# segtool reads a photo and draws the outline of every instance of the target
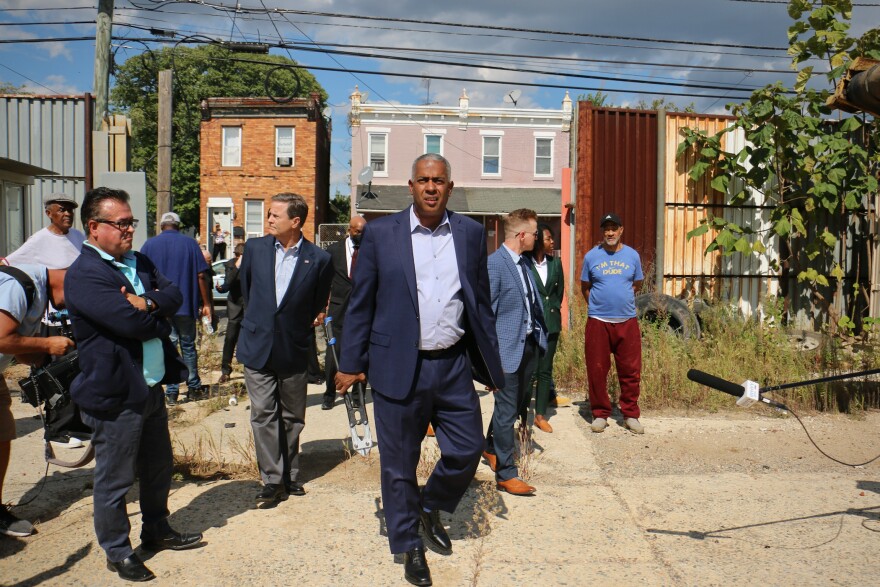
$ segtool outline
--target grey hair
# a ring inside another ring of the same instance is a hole
[[[419,162],[424,161],[436,161],[445,165],[446,170],[447,180],[451,180],[452,176],[452,167],[448,160],[441,155],[436,153],[426,153],[416,158],[412,165],[411,178],[415,180],[416,168]]]

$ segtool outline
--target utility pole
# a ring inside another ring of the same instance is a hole
[[[108,111],[109,95],[110,50],[114,4],[113,0],[99,0],[98,12],[96,23],[96,42],[94,80],[93,86],[96,103],[96,115],[93,119],[93,130],[100,131],[106,115]]]
[[[172,130],[172,70],[160,70],[159,75],[158,118],[157,168],[156,233],[160,231],[160,219],[164,213],[171,211],[171,152]]]

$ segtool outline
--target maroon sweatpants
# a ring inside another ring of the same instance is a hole
[[[607,323],[590,317],[585,328],[585,360],[589,389],[589,400],[594,418],[609,418],[611,414],[611,404],[607,389],[607,377],[610,367],[610,355],[614,355],[620,387],[619,406],[624,418],[640,418],[638,402],[640,390],[641,354],[641,340],[638,320],[633,318],[621,323]]]

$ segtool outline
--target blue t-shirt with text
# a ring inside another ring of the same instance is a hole
[[[581,280],[591,283],[588,314],[592,318],[625,319],[636,317],[635,296],[632,282],[643,280],[643,276],[639,254],[629,246],[623,245],[621,249],[613,253],[608,252],[600,245],[587,252],[584,258]]]

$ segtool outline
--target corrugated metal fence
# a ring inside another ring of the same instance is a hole
[[[797,283],[796,273],[772,268],[769,259],[780,257],[780,243],[771,230],[770,215],[773,207],[766,205],[763,194],[753,192],[743,205],[729,206],[724,195],[709,187],[713,176],[707,173],[698,183],[687,174],[694,162],[694,153],[676,157],[683,127],[698,129],[711,136],[727,127],[733,119],[728,116],[687,113],[673,113],[595,107],[584,101],[578,105],[575,223],[576,227],[575,276],[579,276],[584,253],[602,238],[598,220],[607,210],[619,213],[625,225],[624,241],[640,252],[647,280],[652,279],[648,272],[654,272],[657,289],[676,298],[702,297],[734,303],[746,317],[759,313],[767,296],[784,296],[789,315],[800,326],[818,327],[828,317],[827,308],[817,303],[810,290]],[[842,286],[848,292],[857,281],[862,291],[861,299],[845,298],[836,311],[878,316],[880,267],[877,257],[876,220],[877,195],[865,196],[866,214],[849,227],[840,259],[847,275]],[[754,227],[768,254],[724,256],[719,252],[704,253],[712,237],[711,233],[688,240],[686,235],[710,215],[720,216],[739,225]],[[725,134],[724,150],[737,153],[746,144],[741,130]],[[830,301],[833,290],[819,292]],[[829,228],[841,220],[828,217]],[[827,272],[831,267],[818,267]]]

